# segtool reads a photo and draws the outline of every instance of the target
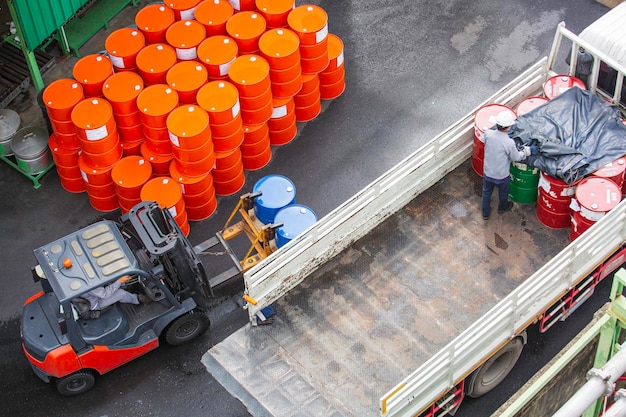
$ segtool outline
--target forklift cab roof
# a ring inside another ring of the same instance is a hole
[[[103,220],[34,250],[34,254],[45,277],[49,282],[56,295],[61,303],[72,299],[86,292],[110,283],[122,276],[141,273],[136,259],[117,226],[113,221]]]

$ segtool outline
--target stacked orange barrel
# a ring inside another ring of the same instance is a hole
[[[72,70],[73,76],[82,86],[85,97],[100,97],[104,94],[102,88],[106,80],[114,73],[112,64],[109,58],[101,54],[92,54],[81,58],[77,61]]]
[[[223,35],[215,35],[204,40],[198,47],[198,59],[206,68],[208,72],[208,76],[209,80],[224,80],[228,79],[228,70],[230,66],[238,56],[238,47],[236,42],[230,37]]]
[[[71,79],[63,78],[53,82],[44,90],[42,97],[53,131],[49,139],[49,144],[62,187],[69,192],[78,193],[86,190],[78,164],[78,158],[80,147],[74,124],[71,118],[71,113],[74,107],[84,99],[83,89],[81,84]]]
[[[244,140],[243,124],[238,90],[233,84],[227,81],[212,81],[201,88],[198,94],[198,104],[208,113],[211,133],[214,146],[216,160],[213,172],[213,184],[217,195],[232,195],[243,187],[245,180],[243,165],[240,148]]]
[[[308,4],[294,8],[288,16],[288,26],[298,35],[300,42],[300,49],[303,78],[303,87],[294,98],[296,107],[296,114],[298,122],[304,122],[314,119],[321,111],[321,97],[318,74],[329,66],[328,39],[328,20],[326,12],[318,6]],[[308,88],[304,87],[305,82]]]
[[[140,197],[142,201],[156,201],[161,208],[168,210],[178,225],[185,236],[188,236],[190,229],[188,218],[181,188],[178,182],[169,177],[158,177],[150,180],[144,184],[140,192]]]
[[[89,197],[90,204],[97,210],[105,212],[114,210],[119,207],[114,185],[111,176],[111,169],[122,156],[122,150],[111,105],[105,98],[86,98],[75,106],[70,114],[76,129],[82,151],[79,156],[79,166],[85,182],[85,187]]]
[[[137,71],[136,60],[137,55],[145,45],[145,38],[142,32],[136,29],[130,28],[120,28],[111,33],[105,40],[105,48],[114,67],[115,71]]]
[[[247,148],[242,148],[242,157],[244,169],[255,170],[267,165],[271,159],[271,148],[269,140],[269,135],[265,135],[261,138],[256,135],[245,135],[246,130],[257,130],[255,126],[259,126],[258,130],[267,131],[267,124],[273,112],[271,82],[269,73],[270,67],[267,61],[258,54],[238,56],[229,68],[229,77],[231,81],[237,88],[241,105],[241,112],[244,125],[244,144],[254,144],[258,146]],[[246,152],[256,152],[262,148],[260,152],[255,154]]]
[[[170,164],[173,158],[171,143],[167,126],[167,119],[170,113],[179,105],[178,93],[166,84],[156,84],[147,87],[141,92],[137,98],[137,104],[140,114],[145,140],[141,146],[141,155],[152,164],[154,176],[168,176]]]
[[[168,72],[166,77],[168,85],[177,91],[180,103],[185,104],[195,104],[198,91],[208,80],[208,76],[207,69],[195,60],[182,61],[175,64]]]
[[[205,26],[206,33],[207,37],[227,34],[226,27],[227,21],[233,16],[234,10],[231,4],[228,0],[212,0],[210,1],[202,1],[196,8],[194,14],[194,18]]]
[[[157,3],[144,6],[135,16],[135,23],[137,27],[143,34],[145,39],[145,43],[149,45],[151,44],[164,43],[166,42],[166,31],[175,21],[175,14],[173,10],[163,4],[155,4]]]
[[[140,193],[144,184],[152,178],[152,167],[150,163],[141,156],[134,155],[130,156],[126,156],[119,160],[112,168],[111,174],[120,207],[123,213],[130,211],[134,206],[142,201]]]
[[[185,20],[189,20],[194,18],[195,10],[201,2],[203,0],[166,0],[165,3],[173,10],[175,17],[176,21]]]
[[[231,4],[232,4],[235,11],[235,12],[248,11],[254,11],[255,9],[255,0],[230,0]]]
[[[197,57],[197,48],[206,37],[206,31],[204,26],[196,20],[182,20],[174,23],[167,29],[166,36],[167,43],[175,49],[177,58],[182,61],[187,60],[195,60]]]
[[[116,124],[124,156],[140,154],[140,147],[144,139],[143,127],[141,121],[140,113],[137,106],[137,98],[144,87],[143,80],[138,74],[129,71],[125,71],[114,74],[107,79],[103,87],[103,91],[105,98],[111,103],[113,110],[113,114]]]
[[[234,39],[238,46],[239,54],[259,54],[259,40],[267,28],[265,20],[261,14],[253,11],[243,11],[233,15],[226,23],[226,31],[229,36]]]
[[[144,47],[138,54],[136,58],[137,69],[143,80],[145,85],[162,84],[167,84],[167,73],[177,62],[176,52],[170,45],[163,43],[155,43]]]
[[[286,99],[273,99],[273,112],[268,124],[268,130],[271,146],[279,146],[284,145],[292,141],[297,136],[297,123],[295,109],[295,102],[293,97]]]
[[[288,27],[288,21],[287,21],[289,13],[295,8],[295,0],[255,0],[256,9],[262,14],[266,21],[267,26],[269,29],[278,28],[284,28]]]
[[[319,73],[320,85],[320,95],[322,100],[331,100],[340,96],[345,89],[345,74],[343,50],[343,43],[339,37],[331,33],[328,36],[328,45],[329,63],[327,67]]]

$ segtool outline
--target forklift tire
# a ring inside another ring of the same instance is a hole
[[[480,366],[466,379],[465,390],[466,395],[473,398],[477,398],[487,393],[496,387],[510,372],[516,363],[520,356],[524,346],[524,341],[522,337],[517,337],[512,340]]]
[[[173,345],[181,345],[195,338],[207,330],[210,326],[210,321],[206,314],[196,311],[180,316],[171,323],[165,333],[165,339],[168,344]]]
[[[95,385],[95,378],[93,372],[86,370],[81,370],[56,380],[56,386],[59,393],[65,396],[74,396],[79,395],[88,391]]]

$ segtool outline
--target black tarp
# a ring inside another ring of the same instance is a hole
[[[626,127],[623,123],[618,108],[587,91],[575,87],[567,90],[545,104],[519,117],[514,125],[509,131],[509,135],[514,138],[519,145],[537,145],[540,151],[538,155],[534,155],[528,158],[527,163],[554,177],[559,178],[570,184],[625,155],[626,155]]]

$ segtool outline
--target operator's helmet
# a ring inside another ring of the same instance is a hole
[[[504,128],[512,126],[515,123],[516,119],[513,113],[508,111],[503,111],[499,113],[498,113],[495,120],[496,124]]]

